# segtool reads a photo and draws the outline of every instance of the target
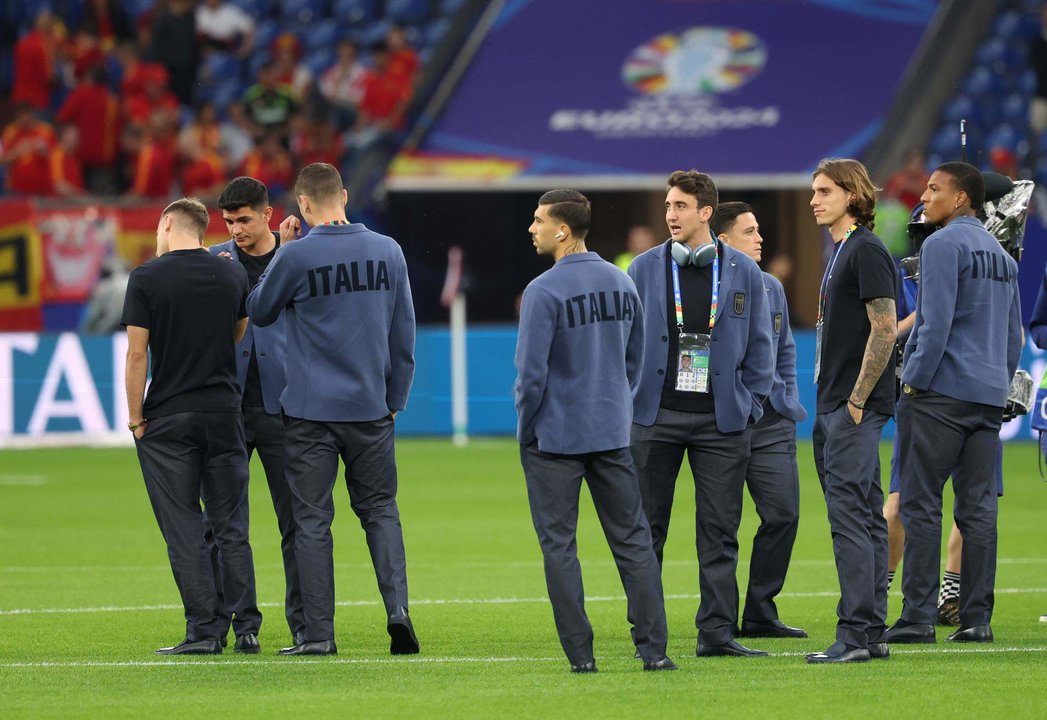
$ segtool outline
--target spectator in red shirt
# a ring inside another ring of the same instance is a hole
[[[257,179],[267,187],[271,198],[281,195],[289,188],[293,179],[293,169],[290,155],[281,143],[279,134],[273,133],[268,133],[256,148],[247,155],[242,168],[239,174]]]
[[[273,66],[279,83],[290,89],[296,101],[301,104],[308,98],[313,82],[313,76],[310,70],[304,63],[300,62],[302,52],[300,43],[295,34],[288,32],[281,34],[274,39],[271,50],[274,59]]]
[[[225,185],[225,179],[220,158],[214,153],[201,146],[193,146],[188,149],[181,175],[182,195],[207,201],[218,198]]]
[[[126,108],[127,120],[130,124],[143,125],[150,121],[159,112],[170,127],[177,126],[180,110],[180,105],[177,97],[165,87],[157,84],[148,84],[143,95],[137,95],[128,99]]]
[[[319,90],[324,99],[332,106],[339,129],[345,129],[354,123],[357,113],[357,107],[362,99],[369,70],[358,59],[356,46],[350,39],[342,39],[337,46],[335,63],[322,74],[319,84]]]
[[[293,124],[294,129],[291,138],[291,150],[297,166],[302,167],[315,163],[327,163],[337,167],[341,166],[343,151],[343,143],[334,125],[325,115],[314,115],[309,117],[302,117]]]
[[[925,167],[924,155],[919,150],[911,149],[906,155],[903,167],[890,177],[884,188],[883,193],[885,197],[897,199],[904,207],[911,210],[918,204],[925,189],[929,176]]]
[[[88,70],[83,79],[66,99],[57,115],[58,122],[75,124],[80,133],[79,159],[82,163],[86,185],[94,194],[109,194],[116,191],[114,167],[117,161],[121,131],[121,121],[117,97],[102,83],[102,69],[95,67]]]
[[[84,178],[80,161],[78,157],[78,147],[80,143],[80,133],[75,125],[67,125],[62,128],[58,144],[51,151],[50,158],[51,194],[65,197],[83,194],[85,190]]]
[[[165,118],[161,113],[151,119],[149,123],[140,129],[141,141],[138,147],[131,195],[138,197],[153,198],[165,198],[170,197],[175,174],[175,158]]]
[[[105,54],[102,48],[100,40],[86,24],[81,24],[72,36],[68,38],[64,44],[64,80],[69,85],[73,85],[83,79],[90,68],[103,66],[105,61]]]
[[[15,107],[15,119],[6,127],[0,140],[0,165],[7,166],[7,191],[13,194],[34,195],[50,195],[51,183],[49,160],[51,150],[55,144],[55,135],[51,125],[35,117],[33,107],[23,101]]]
[[[43,10],[36,17],[33,30],[25,34],[17,43],[14,50],[14,73],[11,100],[16,103],[26,103],[39,110],[45,110],[49,107],[51,94],[54,85],[55,71],[54,55],[56,45],[53,18],[49,10]]]
[[[122,67],[121,96],[126,103],[133,97],[144,95],[147,87],[151,85],[158,85],[167,88],[169,76],[165,67],[157,63],[141,61],[138,47],[133,43],[125,43],[120,46],[118,57]]]
[[[408,83],[413,84],[420,66],[420,62],[417,53],[410,47],[407,37],[406,29],[399,25],[393,25],[389,31],[386,42],[390,52],[389,70],[392,74],[399,75],[407,79]]]
[[[391,64],[391,54],[385,42],[379,42],[371,50],[373,69],[366,80],[364,95],[360,105],[356,124],[347,141],[357,150],[369,147],[380,141],[388,132],[401,129],[406,110],[412,95],[411,82],[402,75],[392,71]]]

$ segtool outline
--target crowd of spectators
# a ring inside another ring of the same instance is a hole
[[[74,28],[46,8],[14,44],[10,102],[0,109],[10,120],[0,137],[0,165],[4,194],[37,196],[120,195],[164,199],[180,194],[214,199],[228,179],[244,173],[262,180],[275,198],[289,188],[299,167],[322,160],[350,173],[355,158],[402,128],[421,65],[405,27],[392,25],[385,36],[360,48],[349,33],[335,35],[326,55],[313,53],[308,64],[303,58],[310,40],[307,27],[280,33],[261,47],[256,19],[228,0],[158,0],[149,10],[134,18],[118,0],[87,0]]]

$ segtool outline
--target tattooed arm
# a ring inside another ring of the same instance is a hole
[[[897,332],[897,324],[895,302],[894,298],[885,297],[872,299],[866,302],[866,309],[871,328],[860,370],[853,390],[848,400],[848,409],[856,424],[861,422],[862,408],[889,363],[893,361]]]

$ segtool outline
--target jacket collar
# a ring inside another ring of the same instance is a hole
[[[592,261],[603,260],[596,252],[591,251],[587,251],[583,253],[575,253],[566,255],[556,262],[556,265],[561,265],[567,263],[571,263]]]
[[[334,225],[328,224],[312,227],[309,231],[308,235],[318,234],[323,235],[339,235],[359,233],[367,231],[366,225],[360,223],[351,223],[346,225],[344,224]]]

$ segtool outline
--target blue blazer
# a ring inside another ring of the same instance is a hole
[[[245,387],[252,347],[256,353],[264,407],[267,413],[274,414],[281,413],[280,396],[286,384],[286,335],[284,319],[282,313],[276,322],[266,327],[259,327],[249,321],[244,337],[236,347],[237,378],[242,393]],[[224,252],[229,252],[233,259],[240,263],[240,254],[234,241],[230,240],[210,247],[209,251],[215,255]]]
[[[710,355],[711,380],[717,426],[720,432],[739,432],[762,416],[762,403],[771,391],[774,375],[770,316],[762,272],[752,259],[729,246],[721,244],[719,299]],[[659,407],[668,363],[666,258],[671,240],[638,256],[630,265],[628,273],[635,283],[645,311],[645,351],[641,379],[633,394],[635,423],[645,426],[654,425]]]
[[[529,284],[523,294],[515,363],[518,373],[515,389],[515,403],[518,413],[518,440],[524,445],[536,440],[540,451],[558,454],[582,454],[622,448],[629,446],[632,415],[632,390],[638,381],[643,355],[643,311],[633,283],[620,269],[591,252],[567,255]]]
[[[795,422],[801,422],[807,418],[807,412],[799,402],[796,374],[796,349],[790,326],[788,307],[783,286],[776,278],[769,274],[763,273],[771,321],[772,343],[774,350],[774,379],[769,397],[770,405],[781,415]]]

